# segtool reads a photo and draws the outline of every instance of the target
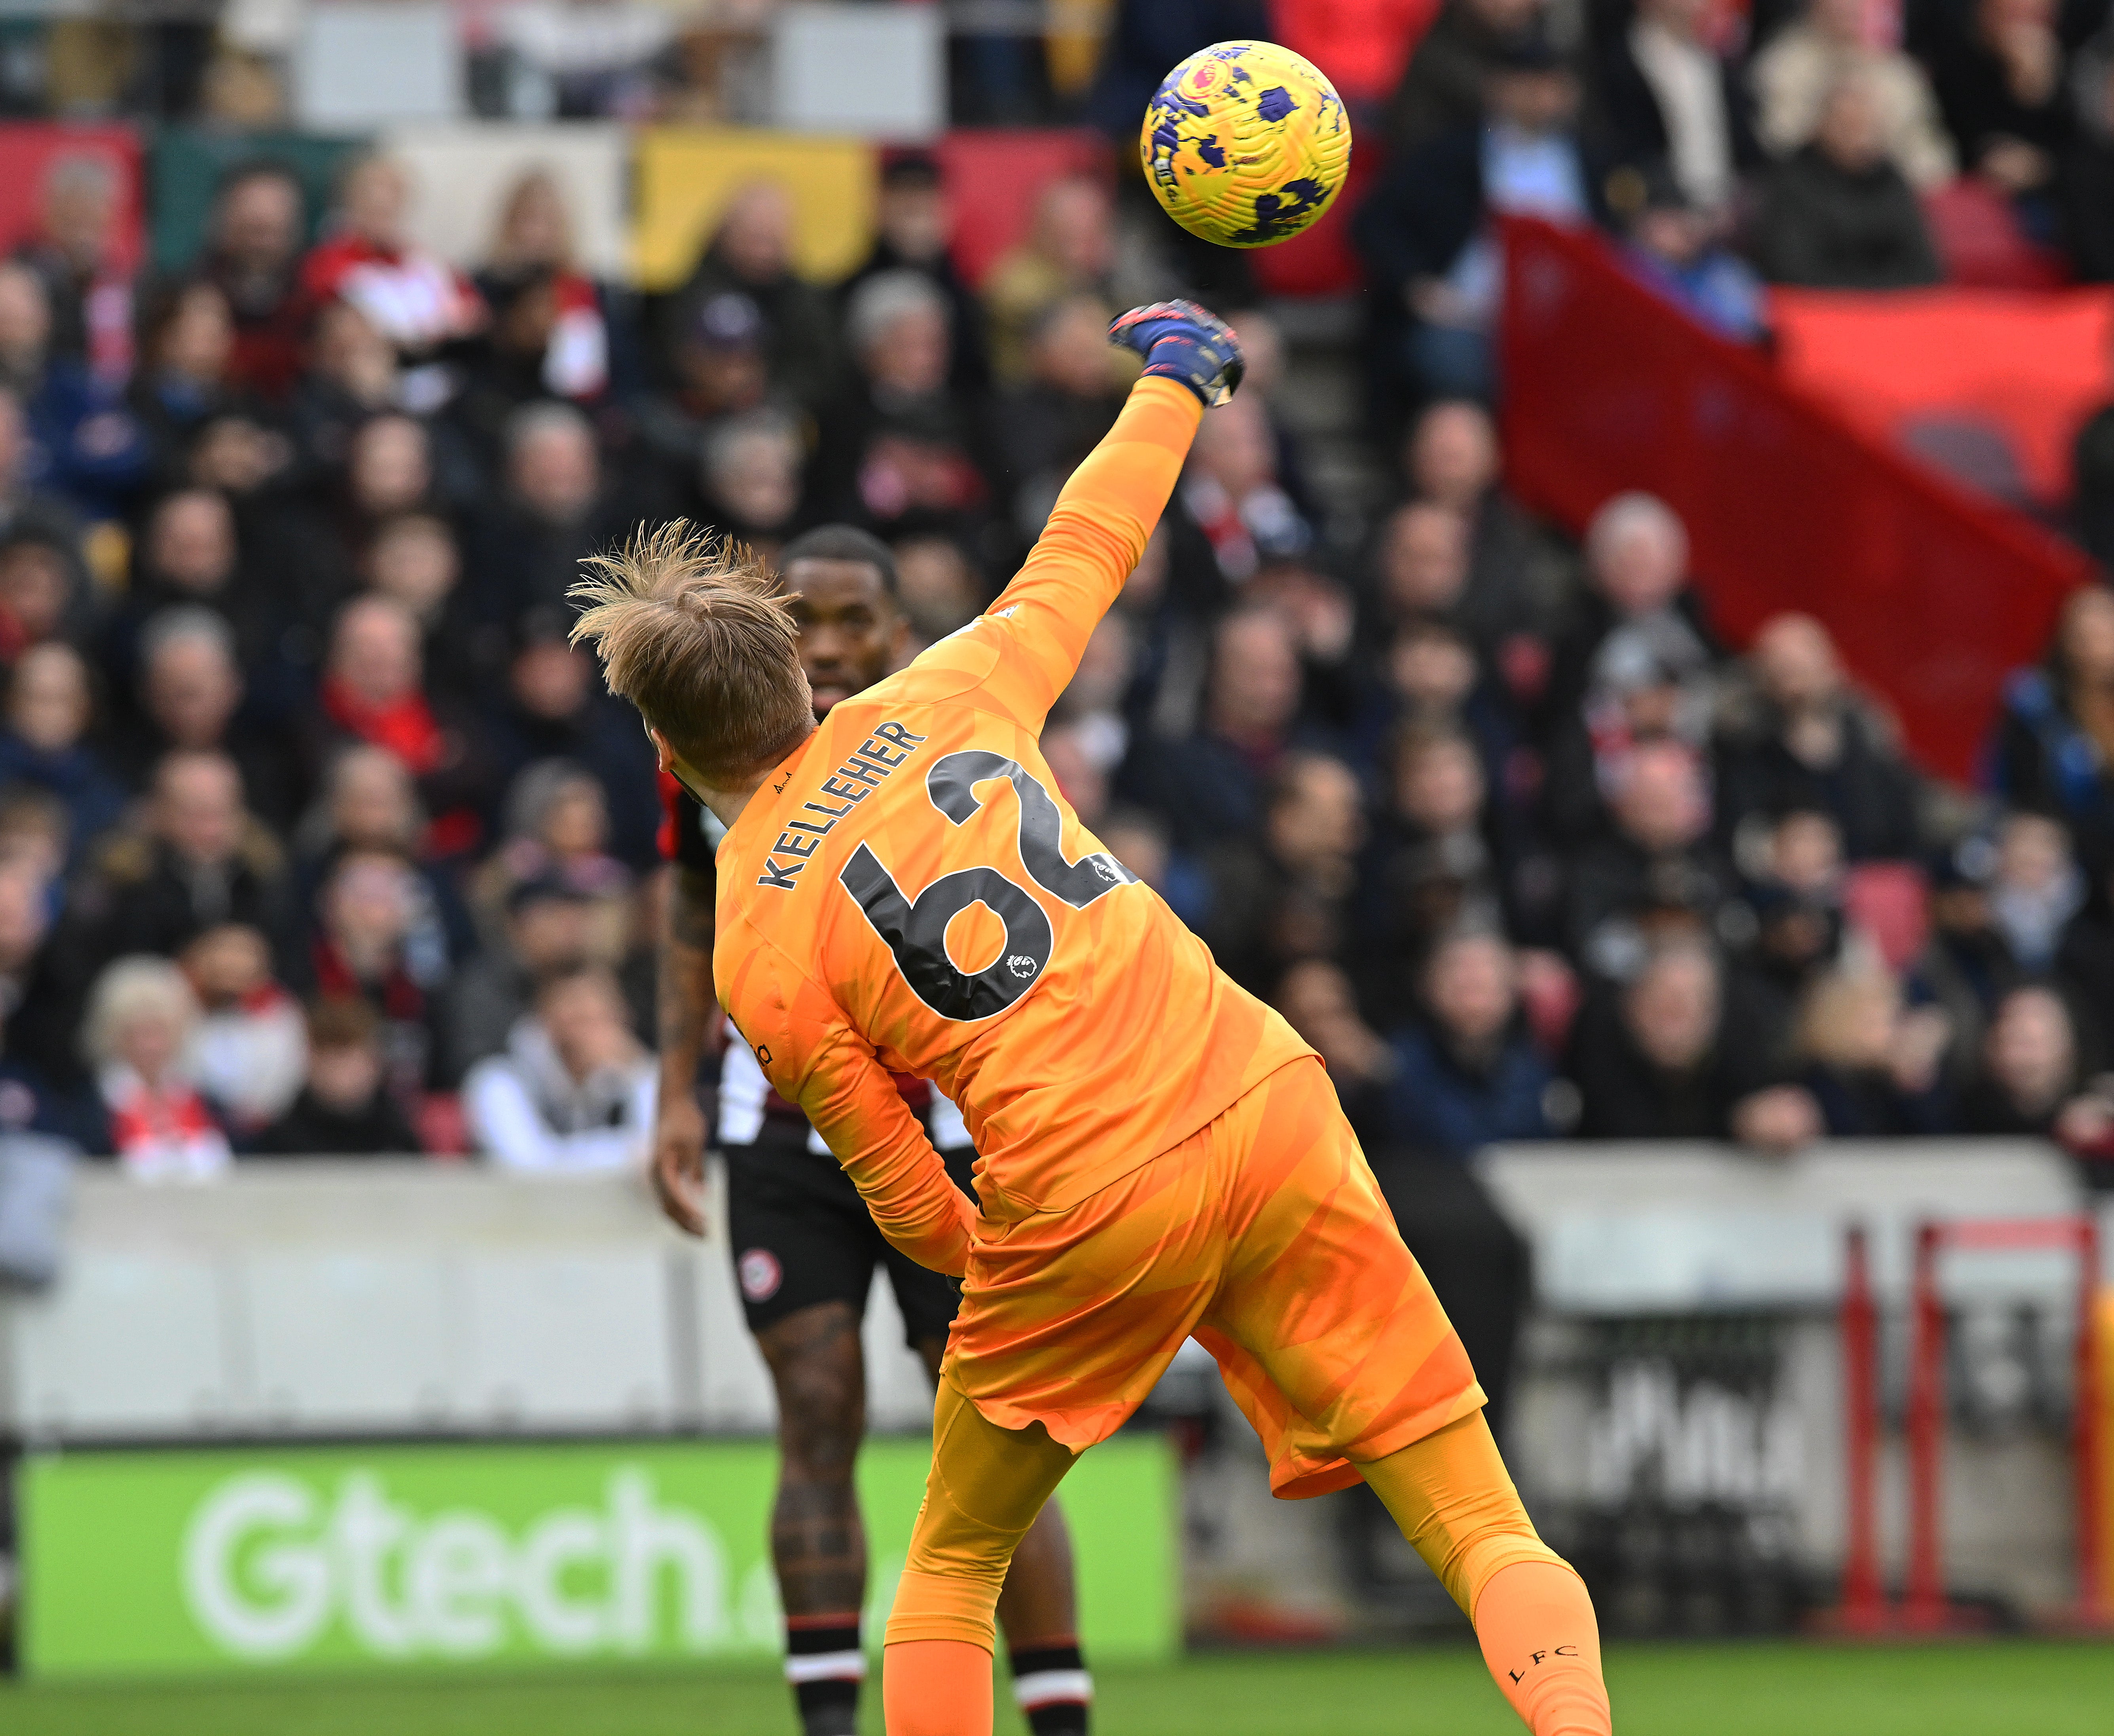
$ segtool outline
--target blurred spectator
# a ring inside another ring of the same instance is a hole
[[[1817,1118],[1801,1094],[1772,1088],[1766,1056],[1755,1052],[1746,1032],[1727,1021],[1724,975],[1710,947],[1695,939],[1674,939],[1650,950],[1628,984],[1594,997],[1579,1017],[1567,1070],[1581,1091],[1578,1135],[1588,1138],[1720,1140],[1737,1136],[1755,1143],[1788,1147],[1818,1134]]]
[[[366,1002],[382,1022],[386,1081],[405,1110],[418,1102],[435,1065],[439,1009],[436,1000],[445,984],[448,961],[436,925],[424,908],[424,888],[405,859],[382,850],[358,848],[341,854],[318,890],[303,977],[310,992],[325,998],[356,998]]]
[[[1613,159],[1640,170],[1663,163],[1692,205],[1704,213],[1723,213],[1732,201],[1739,176],[1755,166],[1759,158],[1743,68],[1721,53],[1712,39],[1720,21],[1708,0],[1640,0],[1627,26],[1610,32],[1601,45],[1597,74],[1597,120]]]
[[[1203,717],[1197,731],[1184,740],[1137,744],[1125,772],[1138,794],[1169,818],[1177,846],[1187,850],[1258,831],[1262,822],[1264,781],[1302,735],[1297,726],[1302,691],[1301,671],[1290,630],[1276,610],[1248,607],[1227,616],[1214,630],[1211,668]]]
[[[43,460],[18,392],[0,382],[0,534],[36,537],[71,551],[78,548],[81,523],[74,505],[46,488]]]
[[[131,751],[127,780],[137,790],[150,781],[153,768],[172,750],[219,753],[230,758],[239,770],[250,810],[276,832],[289,829],[299,813],[300,794],[286,744],[277,731],[237,726],[245,691],[233,635],[221,616],[194,605],[176,605],[149,619],[140,636],[139,718],[123,739]]]
[[[117,167],[105,158],[67,153],[52,162],[40,188],[40,232],[18,247],[16,255],[41,278],[50,309],[53,353],[84,365],[102,383],[121,386],[131,364],[131,283],[117,261],[121,191]]]
[[[113,1153],[126,1173],[144,1181],[205,1180],[226,1170],[231,1158],[228,1142],[207,1104],[185,1075],[181,1060],[200,1019],[197,1001],[181,969],[164,957],[133,956],[117,959],[98,977],[90,1001],[83,1039],[86,1053],[96,1069],[97,1088],[107,1118],[107,1136],[97,1147]]]
[[[234,334],[231,310],[222,291],[208,280],[194,278],[162,286],[148,297],[141,311],[139,361],[127,401],[146,442],[149,475],[162,485],[179,485],[188,474],[190,447],[208,420],[231,404],[229,374]]]
[[[417,918],[419,927],[410,944],[419,956],[437,960],[437,974],[476,951],[476,930],[450,873],[425,860],[428,822],[419,802],[414,783],[401,761],[382,749],[358,744],[340,749],[328,763],[321,799],[295,830],[297,907],[309,909],[321,884],[345,851],[378,851],[407,859],[418,882]]]
[[[1391,758],[1388,804],[1369,870],[1358,964],[1367,1004],[1389,1023],[1409,1014],[1404,992],[1416,981],[1434,940],[1464,928],[1499,929],[1504,920],[1501,871],[1486,829],[1486,786],[1480,760],[1471,740],[1458,732],[1411,724],[1398,735]]]
[[[556,758],[531,764],[516,777],[507,793],[504,838],[474,879],[481,919],[488,931],[496,927],[515,885],[546,877],[559,879],[591,902],[590,947],[593,957],[614,965],[626,957],[631,941],[633,876],[622,863],[608,853],[609,820],[606,793],[593,775],[575,763]]]
[[[361,581],[360,566],[382,526],[405,512],[438,510],[433,433],[427,423],[406,414],[388,410],[355,420],[347,428],[341,464],[334,463],[307,508],[280,525],[277,544],[257,564],[291,568],[296,580],[285,589],[304,623],[319,630]]]
[[[1952,180],[1957,165],[1953,144],[1944,130],[1927,73],[1912,57],[1880,41],[1864,0],[1806,0],[1802,16],[1770,36],[1751,62],[1751,77],[1757,98],[1756,129],[1762,142],[1778,158],[1789,158],[1814,140],[1832,95],[1853,75],[1869,96],[1878,152],[1918,191],[1936,188]]]
[[[2065,77],[2064,50],[2057,31],[2055,0],[1974,0],[1973,6],[1947,16],[1933,55],[1934,81],[1938,99],[1963,167],[2014,197],[2042,195],[2052,186],[2074,133],[2075,117]],[[2052,210],[2037,213],[2043,231],[2052,223]]]
[[[248,1150],[261,1155],[296,1157],[396,1155],[418,1152],[420,1144],[405,1115],[385,1086],[385,1064],[379,1022],[371,1006],[359,999],[318,1000],[306,1011],[307,1072],[300,1090],[286,1111],[252,1142]]]
[[[215,192],[206,245],[195,267],[202,277],[219,287],[232,314],[234,333],[228,373],[231,383],[275,404],[284,400],[302,365],[304,318],[299,289],[299,267],[305,228],[304,197],[299,176],[289,166],[269,161],[239,164],[223,176]]]
[[[400,408],[405,395],[403,373],[393,344],[364,312],[347,302],[332,302],[314,314],[306,368],[298,375],[287,412],[287,423],[296,451],[313,483],[335,481],[348,458],[355,433],[369,419]]]
[[[2087,882],[2073,859],[2069,837],[2059,822],[2038,813],[2015,813],[2005,817],[1997,831],[1993,873],[1988,886],[1991,918],[2016,969],[2029,975],[2043,974],[2056,965],[2066,928],[2086,904]]]
[[[2075,589],[2066,602],[2043,665],[2015,674],[2006,685],[1993,752],[1995,781],[1998,792],[2013,804],[2059,816],[2066,822],[2095,878],[2114,862],[2114,593],[2098,584]]]
[[[89,671],[79,653],[62,643],[49,642],[25,649],[8,676],[6,727],[0,734],[0,785],[21,782],[47,791],[64,804],[76,853],[88,847],[120,818],[125,806],[125,790],[86,740],[94,714]]]
[[[1933,862],[1929,900],[1930,936],[1910,976],[1908,986],[1913,1004],[1933,1006],[1944,1015],[1952,1037],[1947,1065],[1956,1085],[1974,1075],[1980,1067],[1988,1021],[2003,997],[2029,978],[2029,972],[2013,951],[2010,937],[1997,921],[1993,889],[1999,850],[1993,839],[1978,835],[1937,854]],[[2030,840],[2025,854],[2029,860],[2036,852]]]
[[[845,394],[824,418],[812,485],[818,517],[867,524],[885,534],[900,532],[972,537],[990,503],[991,485],[983,469],[988,440],[979,416],[952,392],[948,301],[923,275],[906,270],[868,278],[853,295],[847,313],[846,340],[854,366]]]
[[[1463,1161],[1480,1147],[1500,1141],[1548,1138],[1553,1131],[1547,1101],[1553,1075],[1519,1019],[1517,961],[1502,935],[1471,930],[1439,942],[1421,978],[1425,1022],[1406,1029],[1393,1040],[1395,1069],[1389,1097],[1396,1140],[1424,1153]]]
[[[1961,1111],[1962,1130],[1973,1134],[2053,1138],[2074,1149],[2103,1147],[2114,1132],[2114,1106],[2101,1088],[2089,1091],[2073,1015],[2063,996],[2051,987],[2027,983],[2012,990],[1998,1002],[1982,1047],[1980,1074],[1963,1096]]]
[[[1545,0],[1448,0],[1415,46],[1387,113],[1388,140],[1396,153],[1413,149],[1434,138],[1476,125],[1481,118],[1488,85],[1503,60],[1535,38],[1543,27]]]
[[[1310,959],[1293,963],[1278,982],[1271,1002],[1301,1037],[1321,1055],[1345,1113],[1361,1143],[1369,1153],[1376,1153],[1392,1141],[1389,1089],[1396,1064],[1389,1045],[1363,1020],[1350,982],[1341,965],[1326,960]]]
[[[219,753],[177,750],[167,755],[156,770],[140,826],[119,830],[93,857],[87,879],[73,895],[72,911],[90,924],[100,958],[141,952],[172,957],[205,930],[234,922],[279,939],[288,929],[284,855],[268,830],[245,809],[240,773],[231,759]]]
[[[949,247],[954,222],[939,161],[928,152],[908,149],[883,158],[875,213],[876,237],[868,255],[842,286],[848,302],[870,278],[901,270],[913,271],[928,278],[948,301],[952,339],[952,385],[955,392],[973,396],[989,387],[989,367],[981,305],[956,271]]]
[[[505,658],[508,635],[501,624],[478,617],[463,581],[462,557],[455,530],[445,517],[431,511],[411,510],[381,519],[368,538],[360,569],[365,588],[397,603],[412,616],[420,630],[422,657],[430,684],[437,690],[460,697],[485,690]]]
[[[1208,545],[1215,582],[1203,586],[1195,602],[1215,609],[1246,584],[1267,561],[1297,559],[1307,552],[1313,534],[1276,474],[1276,447],[1265,410],[1259,399],[1240,396],[1219,409],[1200,426],[1175,496],[1179,512]]]
[[[1596,512],[1587,529],[1585,547],[1586,580],[1556,642],[1546,704],[1550,717],[1559,718],[1581,713],[1594,688],[1618,670],[1655,664],[1686,687],[1700,692],[1709,686],[1717,650],[1699,598],[1687,581],[1688,543],[1686,528],[1675,513],[1655,496],[1631,491],[1613,497]]]
[[[133,579],[123,603],[109,622],[102,662],[108,674],[125,689],[137,687],[145,624],[167,609],[179,607],[202,609],[221,619],[233,636],[237,660],[247,676],[254,676],[275,659],[286,621],[279,602],[245,570],[233,514],[225,497],[207,489],[187,488],[165,496],[150,511],[135,552]]]
[[[1592,180],[1575,131],[1579,94],[1574,76],[1543,39],[1536,35],[1508,45],[1494,57],[1485,121],[1439,135],[1397,159],[1354,217],[1354,235],[1381,305],[1383,332],[1407,317],[1406,352],[1398,365],[1425,396],[1485,398],[1492,388],[1490,341],[1502,273],[1490,218],[1498,214],[1531,215],[1569,226],[1590,218]]]
[[[1031,377],[1033,333],[1050,310],[1061,302],[1082,295],[1103,302],[1110,300],[1116,250],[1112,204],[1107,190],[1096,180],[1075,175],[1051,182],[1038,195],[1033,225],[1027,237],[996,261],[982,286],[994,376],[1003,387],[1024,386]]]
[[[704,449],[696,518],[743,542],[767,561],[792,536],[800,518],[807,454],[798,428],[783,414],[766,410],[725,420],[710,435]]]
[[[1852,71],[1840,76],[1824,97],[1811,140],[1770,171],[1757,222],[1755,251],[1763,274],[1772,282],[1823,289],[1883,290],[1938,283],[1943,277],[1915,190],[1887,151],[1880,88],[1870,71]]]
[[[657,859],[655,842],[661,813],[652,754],[634,720],[606,695],[592,656],[567,643],[564,617],[549,616],[528,621],[507,672],[506,701],[494,709],[493,747],[496,775],[509,786],[533,763],[561,759],[570,762],[591,776],[607,806],[611,850],[622,861],[635,868],[652,865]]]
[[[53,320],[46,286],[34,269],[18,260],[0,263],[0,382],[17,396],[30,442],[21,456],[30,480],[58,494],[92,516],[111,516],[121,508],[146,470],[147,447],[135,421],[124,406],[117,382],[97,378],[81,360],[53,348]]]
[[[446,1002],[444,1077],[459,1080],[473,1064],[505,1049],[514,1025],[529,1011],[538,986],[555,974],[592,962],[589,895],[557,875],[544,875],[517,881],[506,893],[502,943],[487,949],[455,974]]]
[[[1460,631],[1440,620],[1420,617],[1399,630],[1390,642],[1357,735],[1368,759],[1383,757],[1389,742],[1399,742],[1412,730],[1465,732],[1471,739],[1482,763],[1484,779],[1508,798],[1514,793],[1504,786],[1518,730],[1500,693],[1481,674],[1474,648]]]
[[[408,169],[395,159],[378,154],[360,158],[345,172],[324,237],[304,258],[300,271],[302,292],[314,307],[340,300],[354,307],[405,359],[424,358],[446,343],[478,331],[486,314],[475,289],[463,274],[410,240],[405,221],[412,188]],[[443,388],[436,377],[426,408],[436,407]]]
[[[641,437],[666,468],[678,490],[697,488],[713,436],[728,423],[764,408],[771,402],[772,382],[766,348],[768,332],[762,312],[750,296],[734,291],[704,297],[675,332],[665,387],[641,405],[637,415]]]
[[[1038,535],[1061,488],[1078,464],[1112,426],[1127,386],[1122,355],[1107,343],[1108,309],[1091,297],[1077,296],[1056,303],[1046,310],[1029,338],[1029,382],[1002,399],[994,428],[1003,454],[1014,529],[1023,541]]]
[[[1484,635],[1501,633],[1506,623],[1496,609],[1471,590],[1471,524],[1464,515],[1453,507],[1426,501],[1413,501],[1396,509],[1382,524],[1376,553],[1377,593],[1388,616],[1398,623],[1430,618],[1452,623],[1482,647],[1492,642]]]
[[[1737,962],[1732,983],[1755,1051],[1774,1056],[1789,1039],[1797,1009],[1816,974],[1844,962],[1849,946],[1842,908],[1842,835],[1832,817],[1817,809],[1793,809],[1766,821],[1755,815],[1735,841],[1735,849],[1760,859],[1750,870],[1747,898],[1754,918],[1754,935]]]
[[[2077,59],[2074,85],[2079,125],[2063,176],[2066,189],[2065,234],[2078,278],[2087,282],[2114,282],[2114,23],[2111,23]],[[2096,548],[2104,562],[2107,552]]]
[[[534,1013],[518,1023],[505,1053],[478,1063],[464,1083],[464,1106],[479,1147],[496,1165],[509,1170],[579,1172],[634,1167],[643,1161],[651,1138],[657,1089],[653,1057],[639,1046],[629,1028],[624,999],[607,971],[588,967],[554,976],[538,991]]]
[[[1688,191],[1672,173],[1655,164],[1640,176],[1640,195],[1626,218],[1627,260],[1633,275],[1669,303],[1721,337],[1741,342],[1755,341],[1766,329],[1762,286],[1753,268],[1721,243],[1719,220],[1696,206]]]
[[[1795,1043],[1805,1067],[1798,1081],[1814,1101],[1830,1137],[1867,1138],[1946,1132],[1948,1121],[1939,1064],[1950,1034],[1942,1014],[1929,1007],[1905,1012],[1899,984],[1883,969],[1829,971],[1814,981],[1800,1013]]]
[[[1694,751],[1676,742],[1642,743],[1627,756],[1616,777],[1610,799],[1611,831],[1578,854],[1571,864],[1567,929],[1571,955],[1590,972],[1618,982],[1632,975],[1654,940],[1662,936],[1714,932],[1719,911],[1737,891],[1733,870],[1708,841],[1712,811],[1701,767]]]
[[[547,170],[532,167],[515,178],[502,203],[496,233],[476,282],[495,315],[495,342],[533,366],[533,383],[540,392],[577,402],[595,401],[610,387],[615,357],[603,290],[581,270],[575,257],[570,216],[557,180]]]
[[[671,305],[670,336],[692,332],[707,303],[729,293],[748,297],[765,323],[769,382],[773,389],[809,411],[819,410],[829,399],[837,382],[837,329],[826,295],[799,276],[792,263],[795,215],[790,196],[782,186],[768,181],[752,183],[734,194],[696,269]]]
[[[1526,517],[1500,486],[1501,457],[1494,421],[1484,405],[1463,398],[1430,403],[1418,416],[1403,447],[1403,472],[1412,497],[1462,514],[1471,526],[1471,565],[1467,594],[1477,620],[1503,630],[1484,642],[1499,646],[1508,685],[1529,698],[1546,676],[1546,647],[1534,644],[1530,666],[1520,666],[1522,639],[1544,631],[1551,595],[1567,574],[1551,582],[1548,552]]]
[[[1272,772],[1265,791],[1261,836],[1229,841],[1212,851],[1204,863],[1213,887],[1210,912],[1200,931],[1223,969],[1250,992],[1265,995],[1289,964],[1309,957],[1348,962],[1353,946],[1352,900],[1366,830],[1358,781],[1343,763],[1318,753],[1288,754]]]
[[[482,618],[510,621],[537,606],[565,608],[565,593],[579,576],[579,561],[610,545],[637,515],[627,515],[606,480],[593,426],[576,408],[562,403],[544,402],[526,405],[516,412],[505,429],[503,489],[499,498],[476,522],[469,553],[474,598]]]
[[[185,1074],[221,1114],[237,1141],[257,1133],[286,1111],[301,1087],[307,1061],[304,1020],[297,1002],[273,978],[270,944],[258,929],[239,923],[224,923],[204,931],[185,947],[179,961],[203,1014],[185,1045]]]
[[[26,647],[58,637],[80,646],[91,639],[95,607],[80,566],[78,548],[71,538],[37,527],[32,521],[0,534],[0,663],[11,663]]]
[[[1730,688],[1718,729],[1718,794],[1720,826],[1727,836],[1751,813],[1778,814],[1796,807],[1819,809],[1835,821],[1845,853],[1851,860],[1911,857],[1918,846],[1918,776],[1904,759],[1888,721],[1855,691],[1842,669],[1825,627],[1809,616],[1786,613],[1772,618],[1757,632],[1745,662],[1748,683]]]
[[[396,758],[414,778],[430,820],[427,846],[435,855],[455,855],[474,848],[484,831],[484,809],[492,799],[490,759],[481,720],[460,701],[425,690],[417,623],[399,604],[386,598],[371,594],[355,599],[341,611],[334,630],[311,732],[311,763],[321,763],[336,747],[355,740],[381,749]]]

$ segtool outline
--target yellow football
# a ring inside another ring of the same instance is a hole
[[[1344,182],[1352,140],[1343,105],[1327,78],[1303,57],[1274,43],[1237,39],[1206,48],[1182,62],[1165,79],[1147,108],[1141,138],[1146,177],[1161,205],[1178,224],[1204,240],[1230,247],[1259,247],[1284,240],[1308,227],[1326,210]]]

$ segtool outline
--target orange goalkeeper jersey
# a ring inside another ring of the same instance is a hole
[[[1193,1134],[1276,1068],[1310,1051],[1277,1014],[1230,982],[1162,900],[1111,858],[1068,808],[1038,749],[1046,712],[1072,678],[1088,637],[1137,561],[1174,486],[1200,416],[1197,400],[1179,384],[1142,379],[1110,433],[1069,480],[1032,557],[989,613],[926,651],[908,668],[833,708],[815,733],[767,776],[720,847],[715,972],[721,1000],[777,1090],[803,1111],[853,1179],[885,1234],[928,1267],[961,1273],[973,1219],[890,1075],[929,1078],[961,1108],[979,1153],[978,1193],[989,1216],[1065,1208]]]

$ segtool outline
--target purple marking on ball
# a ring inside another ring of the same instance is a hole
[[[1265,91],[1257,100],[1257,113],[1264,121],[1272,123],[1280,121],[1297,109],[1297,105],[1288,91],[1280,85]]]
[[[1207,135],[1195,141],[1197,154],[1206,163],[1215,169],[1223,169],[1226,165],[1224,151],[1215,137]]]

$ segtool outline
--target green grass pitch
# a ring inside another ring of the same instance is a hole
[[[1627,1647],[1611,1652],[1608,1666],[1620,1736],[2103,1736],[2114,1727],[2114,1647],[2024,1642],[1893,1649],[1796,1647],[1780,1645]],[[793,1725],[783,1685],[763,1675],[555,1674],[501,1679],[416,1678],[389,1682],[205,1687],[0,1687],[0,1729],[11,1736],[789,1736]],[[1207,1656],[1165,1668],[1101,1671],[1098,1736],[1519,1736],[1475,1655],[1466,1649],[1390,1653]],[[1021,1729],[1009,1709],[998,1721],[1004,1736]],[[879,1736],[878,1706],[870,1703],[868,1729]]]

